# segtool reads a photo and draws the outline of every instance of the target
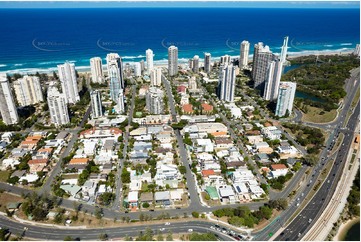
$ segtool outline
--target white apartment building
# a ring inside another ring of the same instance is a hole
[[[250,43],[247,41],[245,40],[241,42],[240,49],[240,53],[239,68],[242,69],[248,66],[248,62],[249,52]]]
[[[49,108],[50,114],[51,122],[57,126],[67,124],[70,122],[67,104],[66,98],[65,94],[59,92],[57,88],[54,86],[50,86],[48,90],[48,95],[47,100]]]
[[[103,116],[102,106],[101,95],[99,91],[98,90],[94,90],[90,92],[91,101],[92,113],[92,117],[93,119],[96,118]]]
[[[162,76],[162,72],[161,68],[155,68],[151,70],[150,75],[151,85],[154,86],[159,86],[157,87],[161,86]]]
[[[235,70],[236,72],[236,67],[231,64],[227,65],[226,63],[221,69],[220,73],[219,84],[219,96],[220,100],[228,102],[233,102],[234,100],[235,87],[236,75]]]
[[[65,96],[66,100],[67,103],[71,103],[73,104],[80,100],[78,89],[78,86],[76,77],[75,66],[73,63],[66,62],[62,65],[58,65],[58,73],[62,88],[62,92]]]
[[[290,82],[281,82],[279,89],[279,92],[277,102],[275,115],[280,117],[284,116],[288,109],[289,114],[291,114],[292,113],[293,105],[296,89],[296,83]]]
[[[17,100],[20,106],[25,106],[34,104],[45,101],[44,100],[40,82],[38,77],[34,76],[29,76],[27,75],[17,80],[13,83],[13,85]]]
[[[17,111],[12,93],[10,86],[5,73],[0,73],[0,101],[1,99],[0,106],[0,111],[2,118],[3,122],[8,125],[11,124],[16,124],[19,120],[19,119]]]
[[[150,74],[154,67],[153,62],[153,51],[151,49],[147,49],[146,52],[146,61],[147,69],[147,73]]]
[[[169,76],[173,76],[177,74],[178,72],[178,48],[174,46],[170,46],[168,49],[168,72]]]
[[[163,106],[164,106],[163,102],[164,92],[160,89],[156,87],[150,87],[147,94],[146,95],[146,106],[148,111],[152,114],[161,114],[163,111]]]
[[[92,82],[97,83],[102,83],[104,79],[103,77],[102,60],[100,57],[94,57],[90,59],[90,63],[91,71]]]

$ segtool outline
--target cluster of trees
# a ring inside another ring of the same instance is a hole
[[[318,57],[319,63],[315,63],[316,56],[305,57],[297,58],[291,61],[295,64],[303,64],[299,67],[291,70],[282,76],[282,81],[296,81],[298,85],[297,89],[302,91],[319,97],[327,101],[327,102],[317,104],[321,106],[323,105],[330,107],[328,103],[336,103],[347,94],[346,93],[342,86],[350,75],[350,70],[359,66],[359,60],[354,56],[350,55],[348,56],[324,56]]]
[[[216,241],[218,240],[216,236],[214,235],[216,234],[210,233],[206,233],[204,234],[196,233],[195,232],[193,233],[189,236],[189,240],[192,241]]]
[[[289,130],[296,135],[296,140],[300,145],[304,146],[308,146],[307,152],[310,154],[317,154],[324,144],[325,138],[323,134],[320,129],[301,125],[297,124],[287,123],[283,123],[283,127],[291,129]]]
[[[28,216],[32,216],[34,221],[40,221],[45,220],[48,213],[56,204],[56,198],[47,196],[48,195],[39,196],[35,193],[33,193],[27,197],[21,207],[22,207],[22,211]]]
[[[272,179],[269,181],[270,185],[273,189],[280,190],[282,190],[285,183],[291,179],[293,175],[293,173],[290,173],[290,172],[285,175],[287,176],[280,176],[277,178]]]
[[[124,167],[122,170],[121,176],[121,180],[123,184],[126,183],[130,183],[130,172]]]
[[[78,179],[78,185],[81,186],[84,184],[89,177],[91,173],[100,173],[99,166],[95,164],[93,160],[91,161],[90,161],[86,167],[79,176]]]
[[[134,106],[133,117],[136,118],[136,112],[142,112],[142,117],[145,117],[146,116],[145,111],[146,104],[146,100],[145,98],[141,98],[137,96],[135,97]]]
[[[115,194],[111,192],[104,192],[106,193],[102,193],[99,197],[99,203],[102,205],[108,206],[109,205],[113,202],[115,198]]]
[[[286,209],[288,205],[287,201],[284,199],[279,199],[277,200],[271,200],[269,203],[262,206],[257,210],[252,212],[247,206],[240,206],[236,208],[224,208],[213,211],[213,214],[217,217],[221,217],[225,216],[228,217],[228,223],[235,226],[246,226],[252,229],[256,223],[257,224],[264,219],[268,220],[272,217],[273,209],[282,210]]]
[[[347,199],[348,203],[348,211],[351,216],[360,216],[360,175],[360,171],[358,170],[357,174],[354,181],[353,180],[353,185],[350,191],[349,195]]]

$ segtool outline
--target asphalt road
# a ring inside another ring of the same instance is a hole
[[[325,180],[320,189],[308,204],[302,211],[289,225],[281,235],[276,238],[276,240],[298,240],[305,235],[309,228],[318,218],[322,213],[327,204],[332,201],[331,200],[332,195],[342,174],[343,169],[347,156],[349,148],[350,149],[353,142],[354,135],[354,131],[358,123],[359,113],[355,112],[351,117],[349,122],[347,126],[348,130],[343,131],[345,137],[342,143],[341,147],[337,153],[335,162],[328,176]],[[357,107],[358,111],[360,107],[360,103],[358,103]]]
[[[133,115],[135,103],[136,90],[136,86],[132,84],[132,94],[131,103],[129,107],[128,124],[127,128],[126,126],[126,131],[123,135],[124,148],[123,149],[123,159],[120,159],[118,163],[117,169],[116,182],[115,197],[114,201],[112,205],[112,209],[116,210],[120,210],[121,206],[120,202],[122,193],[121,192],[122,184],[121,177],[122,169],[124,162],[125,159],[127,155],[127,150],[129,138],[129,127],[131,126]],[[134,84],[135,82],[133,78],[131,78],[132,83]]]
[[[145,232],[148,227],[156,234],[161,232],[165,238],[170,230],[173,234],[178,233],[188,233],[191,228],[193,232],[204,233],[211,232],[218,235],[219,239],[224,241],[235,240],[231,237],[221,232],[210,228],[214,224],[206,222],[199,222],[195,221],[170,223],[170,225],[161,224],[151,225],[147,224],[141,225],[134,225],[130,227],[99,228],[89,229],[64,229],[53,227],[44,227],[33,225],[21,224],[0,215],[0,224],[4,227],[9,229],[13,234],[40,240],[64,240],[65,237],[69,236],[73,239],[88,240],[99,240],[99,234],[106,234],[109,239],[117,239],[128,236],[134,237],[139,236],[140,232]],[[24,231],[24,226],[26,226],[28,230]]]

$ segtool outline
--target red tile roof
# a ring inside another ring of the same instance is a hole
[[[271,164],[271,169],[274,170],[287,169],[287,166],[283,164],[273,164],[272,166]]]
[[[185,104],[181,107],[183,108],[183,112],[188,113],[193,113],[193,106],[190,104]]]
[[[207,177],[211,175],[214,175],[215,174],[214,170],[202,170],[201,172],[203,177]]]
[[[212,112],[213,110],[213,106],[209,104],[205,103],[203,103],[201,104],[203,111],[208,112]]]

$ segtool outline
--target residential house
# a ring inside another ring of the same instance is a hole
[[[270,127],[265,127],[261,129],[262,134],[266,137],[265,138],[272,140],[279,140],[281,137],[282,133],[283,132],[276,127],[274,126],[268,126]]]
[[[168,191],[163,191],[159,192],[155,192],[154,198],[155,196],[155,202],[158,204],[165,206],[169,206],[171,204],[170,199],[170,192]]]
[[[29,160],[28,163],[30,169],[29,170],[30,173],[35,173],[43,170],[46,166],[48,162],[48,159],[38,159],[36,160]]]
[[[280,176],[284,176],[288,173],[288,169],[286,165],[282,164],[274,164],[272,165],[271,166],[271,176],[274,178],[278,178]]]

